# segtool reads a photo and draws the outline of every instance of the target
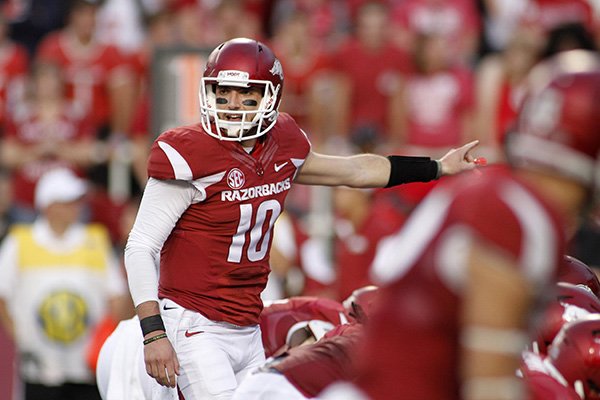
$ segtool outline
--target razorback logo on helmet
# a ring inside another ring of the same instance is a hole
[[[233,189],[239,189],[243,187],[245,183],[245,176],[243,172],[237,168],[234,168],[228,173],[227,178],[227,182],[229,187]]]
[[[278,75],[283,81],[284,78],[283,73],[283,69],[281,64],[279,60],[277,59],[275,59],[275,60],[272,67],[269,71],[270,72],[274,75]]]

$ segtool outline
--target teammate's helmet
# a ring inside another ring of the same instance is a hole
[[[518,117],[515,131],[507,136],[507,153],[510,160],[515,165],[532,169],[548,170],[579,182],[589,188],[594,182],[595,161],[600,147],[600,72],[600,59],[597,54],[583,50],[574,50],[560,53],[534,69],[531,74],[531,89]]]
[[[348,315],[360,323],[365,323],[372,311],[377,294],[378,288],[379,287],[371,285],[355,289],[348,298],[343,301],[344,308],[345,308]]]
[[[255,40],[243,38],[237,38],[225,42],[216,47],[209,56],[206,65],[199,91],[200,109],[202,126],[210,135],[222,140],[238,141],[256,138],[263,135],[273,127],[277,119],[283,85],[283,71],[279,61],[268,47],[262,43]],[[218,85],[222,86],[245,87],[260,87],[263,91],[263,97],[256,111],[242,111],[218,110],[218,113],[241,116],[241,120],[232,121],[218,118],[215,91]],[[255,116],[250,120],[251,115]]]
[[[540,316],[539,321],[536,325],[534,332],[535,341],[538,353],[545,354],[557,334],[564,325],[582,318],[592,313],[600,313],[600,300],[586,288],[574,284],[563,282],[558,282],[555,287],[553,297],[548,303]]]
[[[568,255],[565,255],[561,266],[558,273],[558,282],[566,282],[578,285],[583,285],[588,288],[598,297],[600,296],[600,282],[592,269],[584,263],[576,258]]]
[[[569,384],[573,386],[582,398],[589,399],[600,399],[600,315],[590,315],[584,318],[566,325],[560,331],[550,349],[547,360],[556,368]]]

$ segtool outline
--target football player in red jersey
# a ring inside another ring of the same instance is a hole
[[[312,152],[308,138],[289,115],[278,112],[283,85],[283,72],[279,61],[267,46],[254,40],[239,38],[222,43],[209,55],[200,87],[201,124],[175,128],[162,133],[152,145],[148,166],[148,180],[136,219],[125,250],[125,261],[130,288],[145,340],[144,354],[147,372],[166,388],[177,388],[185,399],[229,399],[238,383],[250,369],[263,363],[264,357],[258,320],[262,307],[260,296],[267,280],[272,227],[280,213],[292,183],[362,187],[387,187],[414,181],[427,181],[475,167],[470,151],[478,142],[473,142],[451,150],[438,161],[424,157],[380,156],[371,153],[339,158]]]
[[[259,322],[262,335],[262,341],[266,357],[270,357],[277,353],[282,352],[300,342],[320,340],[324,333],[336,326],[348,322],[345,306],[335,300],[310,296],[297,296],[286,299],[273,301],[265,306],[259,317]]]
[[[533,338],[532,349],[535,353],[546,354],[549,346],[556,336],[561,328],[565,324],[582,318],[590,314],[596,313],[600,313],[600,301],[587,287],[566,282],[558,282],[553,290],[552,299],[545,303],[543,311],[539,313],[539,317],[536,317],[537,321],[533,324],[532,333]]]
[[[578,285],[582,285],[588,288],[596,297],[600,297],[600,281],[592,268],[580,260],[572,256],[565,255],[559,272],[558,279],[559,282],[567,282]]]
[[[368,323],[368,318],[374,307],[378,291],[377,286],[365,286],[355,290],[343,303],[347,313],[351,318],[351,322],[339,325],[327,333],[315,343],[289,348],[284,352],[267,360],[265,364],[251,374],[237,389],[233,400],[272,399],[301,400],[318,396],[321,391],[330,384],[339,380],[352,379],[355,375],[354,355],[363,336],[363,324]]]
[[[532,77],[537,81],[519,116],[518,124],[506,146],[511,166],[491,166],[478,171],[478,176],[467,174],[439,183],[413,213],[402,230],[383,245],[373,264],[372,273],[380,288],[379,306],[366,327],[365,349],[359,357],[361,373],[355,384],[330,390],[325,399],[469,399],[524,399],[522,382],[514,375],[529,339],[527,328],[541,292],[555,282],[565,251],[568,236],[585,207],[594,184],[595,168],[600,147],[600,65],[597,54],[583,51],[564,52],[537,68]]]
[[[547,356],[542,356],[531,354],[525,354],[523,365],[520,370],[530,393],[529,400],[576,399],[585,399],[589,400],[600,399],[600,315],[592,314],[577,320],[566,324],[553,341]]]

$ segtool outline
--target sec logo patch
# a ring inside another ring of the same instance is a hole
[[[244,173],[240,170],[236,168],[235,168],[231,170],[230,170],[227,176],[227,180],[228,186],[232,189],[239,189],[243,187],[245,183],[245,177]]]

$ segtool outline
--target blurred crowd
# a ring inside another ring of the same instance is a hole
[[[1,213],[4,232],[14,222],[32,222],[36,214],[32,191],[43,172],[58,166],[68,167],[90,182],[87,219],[106,225],[116,246],[124,242],[128,229],[121,226],[121,215],[136,204],[146,179],[145,163],[150,143],[160,132],[151,131],[152,99],[162,94],[152,92],[152,57],[164,48],[186,48],[209,49],[232,37],[255,37],[271,46],[281,60],[286,76],[281,111],[292,114],[309,136],[315,148],[337,153],[375,152],[441,156],[447,149],[477,138],[482,142],[479,151],[491,162],[503,160],[502,141],[514,120],[522,98],[525,77],[535,63],[557,52],[573,48],[596,49],[600,39],[598,2],[583,0],[540,0],[520,1],[476,0],[281,0],[27,0],[6,0],[1,4],[0,37],[0,75],[0,158],[2,190]],[[377,193],[328,194],[343,220],[334,235],[340,242],[339,257],[370,247],[360,238],[381,236],[398,226],[431,185],[412,185],[381,196]],[[289,259],[295,246],[301,251],[304,233],[309,241],[315,228],[306,223],[313,189],[297,189],[290,200],[290,221],[298,232],[294,244],[282,244],[281,253]],[[362,225],[372,217],[355,215],[364,207],[366,213],[388,209],[390,227],[371,228]],[[576,254],[595,265],[584,244],[597,227],[592,220],[586,227]],[[336,271],[315,271],[322,285],[330,286]],[[350,288],[334,295],[343,299]],[[319,260],[306,261],[315,270]],[[300,286],[311,286],[310,278]]]
[[[0,239],[16,224],[33,223],[41,212],[34,199],[37,182],[48,170],[67,168],[88,183],[81,219],[104,226],[114,250],[120,258],[146,179],[146,159],[152,141],[158,134],[151,125],[152,105],[162,93],[153,93],[152,62],[158,51],[171,48],[210,49],[232,37],[250,37],[266,42],[280,59],[286,76],[281,110],[294,116],[316,149],[338,154],[369,153],[441,156],[449,149],[478,138],[481,144],[477,151],[491,163],[504,162],[503,139],[514,123],[523,98],[527,75],[537,63],[559,52],[577,48],[595,51],[600,45],[600,2],[592,0],[75,0],[5,0],[0,2]],[[397,230],[436,182],[376,191],[340,188],[315,194],[321,188],[294,188],[288,201],[287,214],[277,223],[272,256],[273,279],[265,296],[272,299],[301,295],[321,296],[343,301],[357,288],[371,284],[367,271],[380,240]],[[600,266],[600,256],[594,249],[600,234],[600,213],[590,213],[568,252],[592,266]],[[118,318],[132,316],[132,309],[123,306]]]

